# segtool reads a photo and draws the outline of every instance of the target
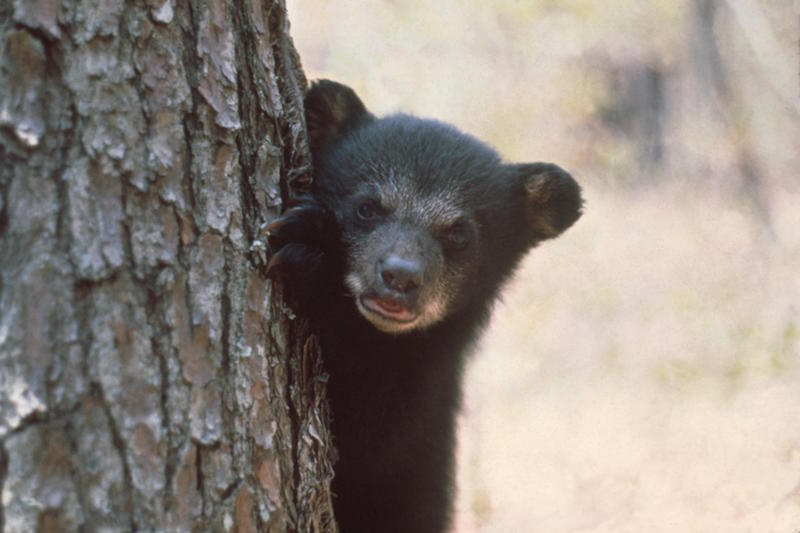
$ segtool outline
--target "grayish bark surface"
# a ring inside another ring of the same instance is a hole
[[[301,104],[305,82],[289,34],[282,1],[92,0],[13,0],[0,6],[0,490],[0,531],[99,531],[331,531],[327,430],[319,354],[303,323],[290,315],[272,284],[265,281],[250,250],[262,223],[278,213],[282,196],[308,180],[308,163]]]

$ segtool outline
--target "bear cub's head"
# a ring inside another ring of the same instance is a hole
[[[400,114],[377,118],[371,114],[351,88],[323,79],[312,86],[305,98],[306,117],[315,175],[313,195],[335,215],[342,241],[345,285],[360,312],[376,329],[393,334],[425,329],[465,309],[491,301],[504,278],[508,276],[525,252],[542,240],[556,237],[580,218],[582,203],[579,186],[565,170],[548,163],[504,164],[495,151],[482,142],[443,123]]]

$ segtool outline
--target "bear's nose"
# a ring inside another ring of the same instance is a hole
[[[401,293],[409,293],[420,286],[422,279],[422,269],[420,263],[414,260],[410,260],[394,255],[379,261],[378,268],[380,276],[387,287]]]

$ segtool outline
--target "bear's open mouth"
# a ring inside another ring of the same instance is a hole
[[[417,318],[417,314],[411,311],[401,302],[395,299],[389,298],[361,297],[361,302],[364,308],[371,312],[375,313],[386,319],[404,323],[411,322]]]

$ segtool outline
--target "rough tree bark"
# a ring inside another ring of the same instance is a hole
[[[0,490],[0,531],[331,531],[329,443],[318,352],[304,322],[292,318],[276,288],[262,277],[257,259],[259,225],[278,213],[282,198],[308,182],[308,159],[302,115],[302,94],[306,83],[290,38],[283,0],[138,0],[18,0],[0,2]]]

